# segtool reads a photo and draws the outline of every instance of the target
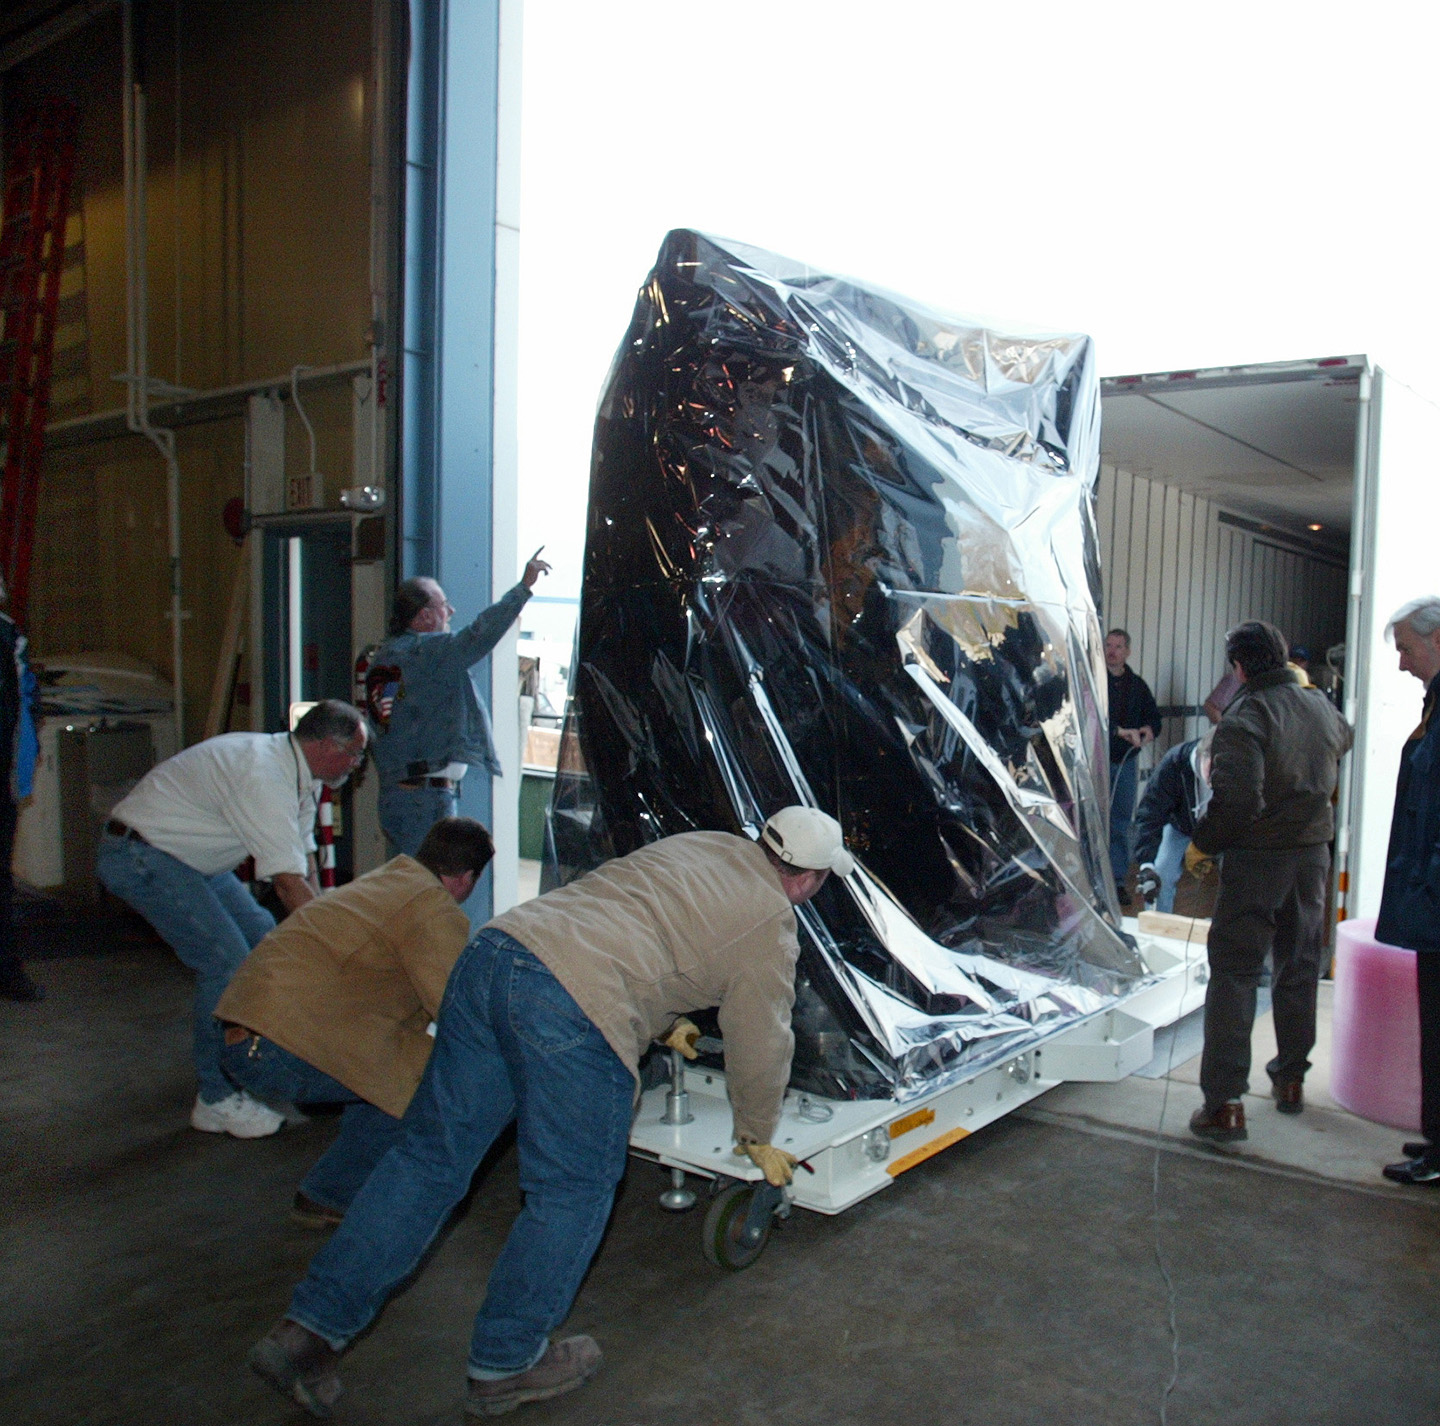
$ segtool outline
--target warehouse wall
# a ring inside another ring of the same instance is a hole
[[[1134,644],[1131,665],[1149,682],[1160,706],[1194,710],[1167,719],[1157,751],[1199,734],[1210,725],[1198,710],[1224,671],[1224,632],[1243,619],[1260,618],[1276,624],[1291,642],[1306,645],[1317,658],[1345,637],[1347,567],[1340,559],[1309,554],[1226,522],[1222,507],[1180,489],[1107,465],[1100,471],[1096,507],[1104,585],[1103,626],[1127,628]]]
[[[194,0],[154,0],[136,8],[149,120],[149,238],[151,375],[189,388],[212,389],[289,373],[294,365],[325,366],[367,358],[370,317],[371,0],[251,0],[233,5]],[[57,451],[46,460],[29,632],[37,657],[94,648],[118,649],[170,673],[164,467],[147,442],[129,437]],[[6,132],[26,104],[48,94],[69,94],[81,107],[79,214],[89,397],[54,414],[68,417],[123,407],[124,387],[112,378],[126,367],[120,20],[116,10],[5,76]],[[243,432],[239,416],[181,430],[187,730],[192,740],[201,727],[238,555],[220,522],[226,500],[243,492]],[[350,393],[344,385],[306,398],[319,438],[319,468],[333,486],[351,483]],[[303,427],[290,415],[290,468],[305,469],[308,457]]]

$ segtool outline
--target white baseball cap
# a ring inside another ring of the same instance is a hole
[[[832,871],[841,876],[847,876],[855,870],[855,860],[845,848],[841,826],[836,819],[813,807],[791,806],[782,809],[768,819],[761,832],[761,839],[786,864],[803,869]]]

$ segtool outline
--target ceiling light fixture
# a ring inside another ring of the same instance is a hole
[[[1311,523],[1306,527],[1312,532],[1319,532],[1323,529],[1323,525],[1319,523]]]

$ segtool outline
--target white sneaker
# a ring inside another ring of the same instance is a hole
[[[242,1139],[266,1137],[277,1132],[285,1122],[284,1116],[269,1108],[243,1091],[238,1091],[225,1099],[212,1103],[205,1103],[197,1096],[190,1118],[191,1127],[204,1132],[229,1134]]]

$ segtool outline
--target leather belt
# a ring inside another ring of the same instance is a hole
[[[145,837],[132,827],[117,819],[111,818],[106,822],[104,831],[111,835],[136,841],[144,845],[150,845]]]
[[[423,777],[400,780],[397,785],[401,787],[416,789],[424,788],[453,789],[455,783],[451,778],[436,776]]]

